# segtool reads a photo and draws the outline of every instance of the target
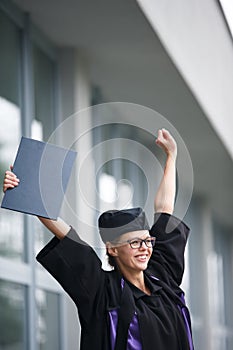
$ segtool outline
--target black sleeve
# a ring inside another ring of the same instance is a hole
[[[152,256],[150,261],[149,268],[155,276],[166,281],[179,286],[181,284],[184,270],[184,253],[187,240],[189,232],[189,229],[186,224],[174,216],[169,214],[163,213],[156,213],[154,219],[154,223],[151,229],[150,234],[156,237],[156,241]]]
[[[104,272],[101,267],[101,262],[92,248],[80,239],[76,232],[72,228],[68,234],[64,239],[60,240],[55,237],[40,251],[36,258],[41,265],[55,278],[76,304],[78,306],[80,317],[85,322],[89,317],[98,294],[104,285]]]

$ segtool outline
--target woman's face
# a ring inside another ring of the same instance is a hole
[[[116,246],[109,248],[108,249],[109,254],[115,257],[117,264],[123,274],[125,271],[134,273],[136,272],[140,272],[146,269],[150,258],[152,253],[152,247],[147,247],[145,243],[146,242],[142,242],[141,246],[137,248],[132,248],[127,241],[134,241],[138,239],[139,242],[142,239],[150,238],[149,231],[145,230],[141,230],[139,231],[135,231],[123,234],[118,238]]]

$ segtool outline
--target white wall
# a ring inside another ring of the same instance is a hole
[[[168,1],[150,0],[137,0],[143,11],[179,70],[181,74],[189,86],[219,135],[232,157],[233,157],[233,144],[232,131],[233,123],[232,119],[233,107],[232,90],[233,92],[233,43],[222,14],[218,2],[214,0],[197,0],[193,1],[179,0]]]

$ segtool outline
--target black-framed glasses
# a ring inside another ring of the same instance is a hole
[[[145,244],[148,248],[152,248],[155,244],[156,238],[154,237],[149,237],[145,239],[135,238],[137,239],[128,240],[127,243],[129,243],[131,248],[133,249],[137,249],[141,248],[143,243],[145,243]]]

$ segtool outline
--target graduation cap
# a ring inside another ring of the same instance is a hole
[[[100,215],[98,222],[100,235],[104,243],[108,241],[114,241],[118,237],[123,234],[129,232],[141,230],[150,230],[149,225],[144,211],[139,207],[134,208],[119,210],[111,210],[107,211]]]

